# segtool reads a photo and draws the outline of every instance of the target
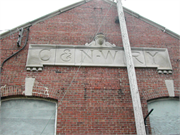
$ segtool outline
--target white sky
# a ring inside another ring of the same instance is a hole
[[[0,0],[0,30],[9,30],[27,22],[31,21],[59,9],[79,1],[81,0]],[[122,0],[123,4],[123,6],[157,23],[176,33],[180,35],[180,0]]]

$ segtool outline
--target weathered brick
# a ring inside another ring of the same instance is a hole
[[[45,66],[42,72],[27,72],[25,67],[27,58],[29,44],[50,44],[73,45],[83,45],[92,41],[97,32],[104,33],[108,42],[116,44],[119,47],[123,47],[121,34],[119,26],[115,21],[116,16],[118,16],[116,7],[112,6],[109,11],[110,4],[102,1],[93,0],[56,16],[36,24],[30,27],[30,31],[28,43],[24,50],[17,55],[6,62],[3,67],[3,70],[1,74],[1,86],[7,85],[9,89],[2,91],[2,98],[10,96],[24,96],[23,92],[25,88],[25,77],[32,77],[36,78],[35,87],[35,91],[39,91],[45,87],[49,88],[49,97],[42,94],[33,94],[34,97],[50,98],[58,100],[57,134],[89,134],[136,134],[135,123],[128,79],[126,68],[89,67],[81,67],[77,74],[78,67]],[[158,74],[156,69],[148,68],[136,68],[137,80],[143,109],[144,117],[147,113],[147,100],[168,96],[168,92],[165,83],[166,78],[174,80],[174,86],[176,90],[180,90],[179,75],[180,77],[179,58],[180,51],[179,46],[179,40],[174,38],[151,25],[144,22],[126,13],[125,14],[131,47],[168,48],[170,59],[173,69],[173,74]],[[19,49],[16,45],[18,34],[17,32],[5,38],[1,39],[1,62]],[[25,41],[26,31],[25,29],[22,45]],[[76,74],[76,78],[72,81],[72,79]],[[175,92],[175,96],[179,96],[177,92]],[[10,86],[17,86],[14,88],[10,88]],[[109,10],[107,16],[105,16],[108,10]],[[61,73],[56,73],[57,70]]]

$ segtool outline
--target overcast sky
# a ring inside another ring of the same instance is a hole
[[[9,30],[16,27],[29,21],[31,21],[40,17],[47,14],[74,3],[79,1],[81,0],[0,0],[0,31]],[[123,6],[159,24],[176,33],[180,35],[180,0],[122,0]]]

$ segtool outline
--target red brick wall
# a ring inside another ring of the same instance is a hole
[[[50,44],[73,45],[83,45],[92,41],[97,32],[104,33],[108,42],[116,44],[116,46],[123,47],[119,25],[114,22],[117,15],[117,11],[116,7],[102,1],[94,0],[68,11],[44,21],[38,23],[30,27],[29,40],[25,49],[17,55],[5,63],[1,75],[1,86],[7,85],[8,89],[2,92],[2,97],[15,96],[19,95],[24,96],[23,94],[26,77],[32,77],[36,79],[34,89],[39,90],[45,87],[49,88],[49,97],[46,95],[33,94],[33,96],[40,97],[58,99],[57,133],[73,133],[112,134],[135,134],[136,132],[131,96],[126,68],[87,67],[73,67],[51,66],[44,66],[43,72],[27,72],[25,67],[26,63],[29,44]],[[166,48],[168,49],[170,59],[173,69],[173,74],[158,74],[156,69],[148,68],[137,68],[136,72],[143,110],[144,116],[147,114],[147,101],[151,99],[169,96],[165,84],[165,80],[168,79],[174,80],[175,91],[180,89],[179,76],[180,76],[179,59],[179,40],[174,38],[158,29],[126,13],[125,13],[130,41],[132,47]],[[1,40],[1,62],[19,49],[16,45],[18,34],[17,32]],[[22,45],[25,41],[26,32],[25,30]],[[175,92],[177,97],[179,95]]]

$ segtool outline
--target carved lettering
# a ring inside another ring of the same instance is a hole
[[[105,45],[104,43],[103,45],[105,46],[97,46],[95,45],[95,41],[92,41],[91,43],[85,46],[74,46],[68,45],[67,47],[59,45],[34,45],[30,44],[26,66],[27,71],[35,71],[37,70],[41,71],[44,65],[56,65],[79,66],[77,65],[88,66],[119,67],[123,67],[127,66],[125,59],[124,50],[122,47],[117,47],[110,45],[107,41]],[[134,62],[134,66],[137,67],[146,67],[144,68],[153,67],[157,67],[159,71],[160,70],[172,70],[171,62],[170,61],[168,51],[166,48],[131,48],[132,50],[132,55]]]
[[[114,55],[112,55],[111,51],[107,50],[109,51],[105,54],[107,55],[104,54],[102,50],[99,50],[104,58],[105,59],[106,59],[110,56],[113,60],[113,63],[116,56],[117,51],[114,52]]]
[[[140,52],[133,52],[132,54],[132,58],[133,57],[139,62],[142,64],[144,63],[138,58],[140,56]]]
[[[88,54],[89,49],[86,53],[84,50],[80,50],[81,52],[81,62],[84,62],[85,58],[86,58],[86,56],[91,60],[92,63],[93,61],[93,50],[89,51],[92,53],[89,55]],[[85,55],[83,55],[84,53]]]
[[[153,59],[153,63],[151,64],[157,64],[155,61],[155,56],[156,56],[158,52],[147,52]]]
[[[50,50],[43,49],[43,51],[42,49],[39,53],[39,56],[42,61],[48,61],[50,59],[51,55],[50,54]]]
[[[65,62],[67,62],[71,60],[71,53],[72,55],[71,50],[67,49],[65,49],[63,54],[60,55],[60,58]]]

